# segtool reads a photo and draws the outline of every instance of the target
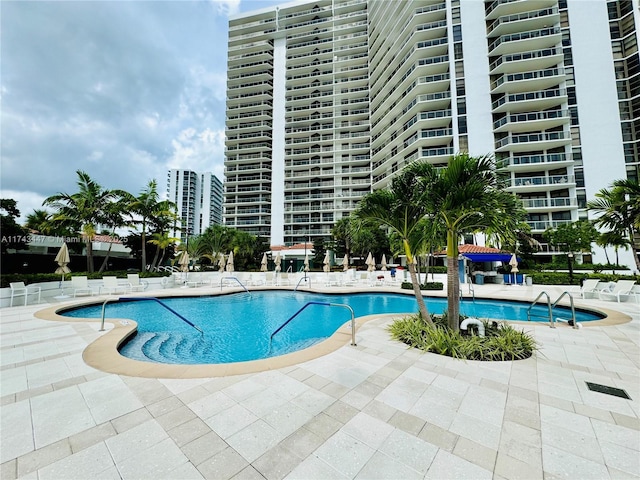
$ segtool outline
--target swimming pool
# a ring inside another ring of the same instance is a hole
[[[157,303],[150,301],[126,301],[106,304],[105,318],[132,319],[138,323],[138,331],[120,347],[120,353],[131,359],[173,364],[231,363],[267,358],[307,348],[329,337],[351,318],[349,310],[318,305],[310,305],[270,340],[270,336],[307,302],[324,302],[350,305],[357,317],[374,314],[417,312],[417,303],[412,295],[385,293],[327,294],[287,291],[259,291],[217,296],[163,298],[162,302],[197,326],[202,333]],[[525,320],[529,303],[475,299],[461,302],[461,314],[481,318],[513,320]],[[101,318],[102,304],[60,311],[59,315],[79,318]],[[447,307],[447,298],[425,297],[430,313],[441,314]],[[603,318],[594,313],[575,310],[579,323]],[[542,316],[546,313],[546,306],[534,307],[534,314]],[[553,312],[559,317],[563,312]]]

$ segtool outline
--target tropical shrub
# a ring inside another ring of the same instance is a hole
[[[461,359],[485,361],[494,361],[517,360],[529,358],[537,348],[535,340],[528,333],[518,330],[508,323],[483,321],[485,328],[485,337],[481,337],[472,332],[456,331],[448,328],[446,316],[433,316],[434,326],[428,325],[417,314],[393,322],[388,328],[393,339],[400,341],[414,348],[429,352]]]

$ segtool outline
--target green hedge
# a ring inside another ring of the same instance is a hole
[[[443,290],[443,283],[441,282],[426,282],[428,283],[421,284],[420,287],[421,290]],[[401,287],[403,289],[413,289],[413,284],[410,282],[402,282]]]

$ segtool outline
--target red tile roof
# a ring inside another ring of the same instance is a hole
[[[271,246],[271,251],[276,251],[297,250],[301,250],[305,249],[305,243],[298,243],[300,244],[296,244],[289,246],[281,246],[283,245],[275,246]],[[309,251],[313,249],[313,244],[311,243],[306,243],[306,247]]]
[[[459,245],[459,254],[472,253],[508,253],[496,248],[491,247],[487,247],[469,244]],[[436,255],[446,255],[446,249],[436,253]]]

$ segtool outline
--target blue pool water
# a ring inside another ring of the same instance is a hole
[[[417,302],[412,295],[381,293],[370,294],[366,293],[336,295],[286,291],[259,291],[255,292],[216,296],[163,298],[162,302],[200,328],[203,334],[154,301],[129,301],[107,304],[105,318],[132,319],[138,323],[138,332],[120,348],[121,355],[134,359],[164,363],[196,364],[237,362],[273,357],[308,347],[329,337],[352,317],[347,309],[313,304],[306,308],[270,340],[270,335],[308,302],[318,302],[346,304],[353,309],[356,317],[385,313],[417,313]],[[529,303],[475,299],[461,302],[461,314],[485,319],[526,320]],[[102,304],[67,310],[59,314],[79,318],[101,318]],[[425,297],[430,313],[440,314],[447,309],[447,298]],[[594,313],[576,310],[577,321],[582,322],[603,318]],[[546,306],[534,307],[533,315],[541,317],[548,313]],[[554,317],[569,317],[568,309],[555,308]]]

